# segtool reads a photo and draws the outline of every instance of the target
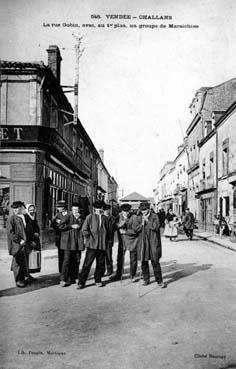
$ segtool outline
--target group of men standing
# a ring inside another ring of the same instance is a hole
[[[110,205],[98,200],[93,203],[93,209],[95,210],[84,219],[82,210],[78,202],[73,204],[70,213],[66,208],[66,204],[61,200],[58,204],[58,212],[53,220],[52,224],[56,231],[56,243],[58,250],[59,271],[61,275],[60,285],[64,287],[77,282],[79,290],[84,288],[93,262],[96,261],[96,265],[94,274],[95,284],[99,287],[103,287],[102,278],[105,274],[105,269],[111,281],[120,280],[124,272],[125,255],[126,251],[130,251],[130,276],[133,283],[136,279],[138,260],[140,260],[144,282],[143,285],[148,285],[150,281],[149,266],[147,261],[151,260],[156,281],[161,288],[166,287],[162,279],[162,275],[159,260],[161,257],[161,248],[160,225],[158,216],[151,211],[149,203],[141,203],[140,207],[137,213],[132,213],[130,204],[125,204],[121,205],[119,214],[117,218],[110,214]],[[112,250],[115,232],[117,232],[118,242],[117,269],[115,274],[113,274],[113,265]],[[86,249],[86,254],[82,268],[80,269],[81,252]]]
[[[156,283],[162,288],[167,286],[163,283],[161,269],[159,261],[162,253],[159,216],[151,210],[148,202],[141,203],[137,212],[133,212],[129,204],[121,205],[119,214],[115,218],[110,212],[110,205],[98,200],[93,203],[93,212],[85,217],[81,203],[73,203],[69,212],[65,201],[61,200],[57,205],[57,213],[52,222],[55,232],[56,245],[58,249],[58,265],[60,276],[60,285],[64,287],[77,283],[78,290],[84,288],[93,262],[96,261],[94,276],[95,284],[99,287],[103,286],[102,278],[106,274],[113,281],[123,279],[126,251],[130,252],[130,277],[132,282],[137,281],[137,273],[138,259],[141,263],[140,277],[142,272],[144,286],[150,283],[149,260],[152,264]],[[32,250],[40,250],[39,228],[36,217],[36,207],[30,203],[27,208],[20,200],[12,203],[13,213],[8,219],[7,225],[9,254],[13,256],[12,267],[17,287],[25,287],[27,283],[35,279],[29,275],[29,255]],[[116,273],[113,275],[113,248],[115,232],[117,233],[118,243],[117,266]],[[82,268],[80,265],[82,252],[87,249]]]

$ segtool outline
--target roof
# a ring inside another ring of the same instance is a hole
[[[124,202],[125,201],[148,201],[149,199],[143,196],[136,192],[133,192],[119,200],[120,201]]]

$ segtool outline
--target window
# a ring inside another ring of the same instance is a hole
[[[0,179],[10,179],[10,165],[0,165]]]
[[[206,167],[205,158],[202,163],[202,178],[205,179],[206,175],[206,171],[205,173],[206,169]]]
[[[205,135],[206,134],[207,136],[212,130],[212,121],[210,120],[211,121],[206,121],[205,127],[206,127]]]
[[[214,173],[214,154],[212,151],[210,154],[209,160],[210,158],[209,163],[209,173],[210,177],[212,177]]]
[[[82,139],[80,139],[80,150],[83,151],[84,147],[84,143]]]
[[[229,139],[227,139],[223,141],[222,150],[222,168],[223,176],[227,175],[229,171]]]
[[[226,197],[225,198],[225,216],[229,216],[230,202],[230,200],[228,196]]]

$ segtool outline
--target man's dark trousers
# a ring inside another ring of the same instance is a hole
[[[81,256],[81,251],[75,250],[64,250],[64,258],[62,268],[61,276],[61,280],[67,282],[74,282],[78,277],[79,279],[79,268]]]
[[[162,281],[162,274],[161,267],[159,261],[160,260],[156,261],[152,259],[151,260],[151,261],[155,278],[155,279],[157,283],[161,283]],[[145,282],[149,282],[150,280],[149,263],[148,261],[142,261],[142,271],[143,277]]]
[[[113,273],[113,267],[112,250],[112,246],[108,246],[105,257],[106,264],[107,274],[109,275]]]
[[[82,270],[80,275],[79,282],[81,285],[85,285],[87,279],[92,265],[95,259],[96,259],[96,267],[94,275],[95,283],[100,283],[105,272],[105,261],[106,251],[102,250],[92,249],[87,249],[85,258]]]
[[[60,249],[60,239],[61,241],[60,237],[57,237],[56,240],[56,246],[58,249],[58,267],[59,273],[62,273],[62,268],[64,256],[64,250]]]
[[[12,262],[11,269],[13,272],[15,282],[20,282],[24,281],[24,280],[27,275],[26,263],[24,251],[20,251],[18,254],[13,257]]]

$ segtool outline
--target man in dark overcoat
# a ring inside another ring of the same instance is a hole
[[[85,258],[81,274],[79,279],[78,290],[84,287],[86,283],[90,270],[94,260],[96,260],[96,266],[94,276],[95,282],[98,287],[103,287],[102,278],[105,272],[105,259],[107,246],[108,228],[108,220],[106,216],[104,216],[103,211],[104,202],[99,200],[98,200],[93,203],[94,213],[87,216],[83,225],[82,229],[83,235],[85,239],[85,244],[87,249]]]
[[[64,255],[64,250],[60,248],[61,242],[61,231],[59,228],[59,226],[63,218],[68,214],[67,209],[67,205],[65,200],[59,200],[57,203],[57,212],[55,216],[52,220],[52,226],[55,230],[55,244],[58,250],[58,269],[60,274],[62,271],[62,267]]]
[[[192,240],[193,236],[193,232],[195,221],[194,215],[193,214],[188,207],[187,209],[186,207],[186,213],[183,220],[184,231],[185,231],[187,237],[191,240]]]
[[[114,236],[116,229],[116,218],[110,213],[111,205],[109,204],[105,204],[103,205],[104,215],[107,217],[108,223],[107,242],[106,255],[105,259],[107,272],[107,276],[112,275],[113,271],[113,262],[112,253],[114,242]]]
[[[11,206],[13,209],[13,214],[8,218],[7,222],[7,226],[8,248],[9,254],[13,256],[12,260],[11,269],[13,273],[17,288],[18,287],[25,287],[26,285],[27,270],[26,241],[27,243],[25,228],[26,224],[24,219],[23,212],[25,207],[23,202],[19,201],[15,201]]]
[[[146,202],[141,203],[139,208],[141,213],[141,215],[137,217],[137,220],[142,229],[139,240],[139,255],[141,262],[142,272],[144,281],[143,285],[148,285],[150,282],[149,263],[150,259],[152,264],[155,279],[159,287],[163,288],[167,285],[163,282],[162,275],[161,267],[159,261],[162,255],[162,250],[160,230],[160,223],[158,215],[151,212],[150,209],[150,203]],[[138,231],[138,224],[136,228]]]
[[[110,277],[110,280],[114,281],[121,280],[123,272],[124,264],[125,250],[124,239],[123,235],[126,233],[127,227],[127,223],[128,219],[132,216],[131,209],[131,205],[127,203],[125,203],[120,206],[120,212],[118,216],[117,223],[117,231],[118,243],[117,264],[116,273]]]
[[[81,255],[81,253],[84,249],[84,242],[82,232],[83,219],[81,215],[81,209],[79,203],[73,203],[72,205],[71,212],[63,217],[59,225],[59,229],[61,232],[61,242],[60,246],[61,250],[64,250],[64,257],[62,266],[61,279],[60,283],[62,287],[75,283],[76,279],[79,279],[79,270]]]

